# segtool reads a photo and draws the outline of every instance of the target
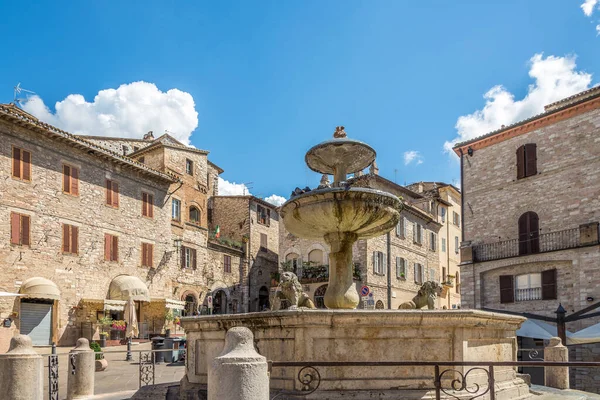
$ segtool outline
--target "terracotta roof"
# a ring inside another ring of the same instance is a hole
[[[266,201],[263,199],[250,195],[218,195],[216,196],[212,196],[213,199],[224,198],[246,199],[251,200],[266,206],[276,211],[277,211],[279,207]]]
[[[29,128],[40,132],[53,139],[63,140],[79,148],[87,149],[89,154],[95,155],[106,159],[115,163],[128,166],[137,171],[150,176],[171,182],[177,182],[178,178],[171,174],[167,174],[153,169],[130,158],[122,155],[90,142],[78,136],[62,130],[39,120],[37,118],[12,104],[0,104],[0,118],[15,124]]]
[[[596,94],[600,93],[600,86],[597,86],[569,97],[565,98],[553,103],[548,104],[544,108],[545,111],[549,111],[557,108],[562,105],[571,104],[577,101],[586,99],[595,95]]]

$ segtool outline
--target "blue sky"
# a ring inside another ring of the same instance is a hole
[[[304,154],[312,145],[330,138],[336,125],[344,125],[350,137],[366,141],[377,150],[380,174],[399,183],[429,180],[456,182],[460,176],[457,160],[445,150],[445,142],[469,138],[540,112],[545,104],[597,84],[596,73],[600,68],[600,11],[597,0],[399,1],[265,1],[213,2],[189,1],[15,2],[0,0],[3,60],[0,64],[0,103],[13,101],[13,86],[19,83],[39,96],[25,108],[49,122],[76,133],[141,136],[148,130],[174,132],[178,138],[211,152],[209,158],[226,171],[222,176],[227,182],[252,182],[251,193],[263,197],[274,194],[287,197],[296,186],[317,185],[320,178],[305,167]],[[224,184],[232,193],[240,188]]]

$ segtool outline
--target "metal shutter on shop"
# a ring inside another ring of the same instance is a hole
[[[21,324],[19,333],[27,335],[31,338],[33,345],[47,345],[51,344],[52,304],[34,303],[21,302],[20,313],[20,320]]]

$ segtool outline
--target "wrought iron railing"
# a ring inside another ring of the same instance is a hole
[[[494,260],[532,254],[541,253],[580,247],[580,232],[579,227],[565,230],[540,234],[530,235],[530,237],[524,240],[514,239],[475,245],[472,247],[473,253],[473,260],[477,262]]]

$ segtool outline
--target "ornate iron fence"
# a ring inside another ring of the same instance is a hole
[[[58,355],[53,354],[49,356],[48,362],[49,360],[48,377],[48,386],[49,400],[59,400],[59,386]]]

